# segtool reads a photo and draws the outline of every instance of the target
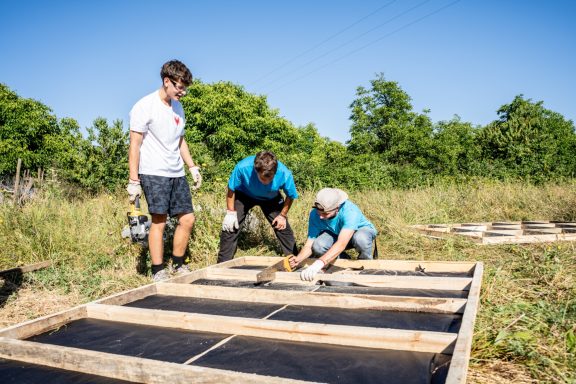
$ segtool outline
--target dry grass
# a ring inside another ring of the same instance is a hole
[[[539,187],[510,183],[474,183],[467,185],[452,185],[406,190],[351,192],[350,199],[357,203],[379,230],[378,245],[381,258],[420,260],[465,260],[484,261],[485,269],[480,308],[476,323],[470,370],[470,383],[489,383],[574,382],[576,378],[576,244],[567,242],[554,244],[479,246],[458,238],[431,241],[407,228],[413,224],[540,219],[576,221],[576,189],[573,184],[551,185]],[[43,260],[53,260],[54,267],[26,275],[21,286],[4,285],[0,319],[1,325],[8,325],[148,283],[148,277],[137,272],[142,249],[119,237],[126,220],[127,204],[123,195],[106,195],[70,201],[46,190],[38,200],[16,211],[6,205],[0,206],[0,242],[3,246],[0,261],[0,269]],[[221,221],[224,213],[224,194],[201,192],[194,195],[197,220],[189,249],[192,264],[197,268],[213,264],[216,259]],[[278,246],[269,227],[258,213],[260,220],[249,234],[243,236],[237,256],[278,254]],[[295,203],[288,217],[301,245],[305,240],[308,213],[315,193],[305,192]]]

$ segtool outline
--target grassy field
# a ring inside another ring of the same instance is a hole
[[[432,240],[418,235],[407,227],[412,224],[518,220],[555,220],[576,221],[576,185],[569,183],[536,187],[518,183],[485,183],[439,186],[407,190],[394,190],[351,193],[350,198],[359,205],[379,230],[378,244],[380,258],[416,260],[463,260],[484,261],[485,269],[480,306],[476,324],[469,377],[471,383],[530,383],[535,382],[576,383],[576,244],[569,242],[529,245],[478,246],[463,239]],[[26,320],[148,283],[150,279],[145,273],[148,262],[140,247],[119,236],[125,223],[128,205],[124,194],[104,194],[93,197],[71,197],[62,187],[51,185],[45,187],[33,201],[18,210],[7,204],[0,205],[0,269],[51,259],[53,267],[25,275],[21,281],[0,283],[0,327]],[[191,263],[196,269],[213,264],[216,259],[220,227],[224,212],[224,193],[196,192],[193,197],[197,211],[197,221],[189,248]],[[277,255],[279,250],[271,231],[261,220],[242,239],[237,255]],[[304,192],[290,211],[289,217],[300,244],[305,240],[307,215],[314,196],[314,192]]]

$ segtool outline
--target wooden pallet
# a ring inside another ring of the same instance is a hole
[[[256,275],[260,270],[282,259],[277,257],[242,257],[163,282],[144,286],[51,315],[0,330],[0,359],[131,382],[162,383],[236,383],[240,382],[263,383],[288,383],[313,382],[284,376],[281,369],[273,376],[196,365],[198,360],[226,345],[235,337],[279,343],[288,342],[321,348],[330,346],[375,354],[378,350],[398,355],[404,351],[441,354],[450,360],[445,383],[465,383],[483,271],[483,263],[374,260],[365,261],[339,260],[334,264],[345,269],[331,274],[319,274],[314,282],[302,282],[297,272],[278,272],[274,281],[268,286],[256,286]],[[164,331],[199,332],[229,335],[218,342],[178,363],[98,351],[82,345],[64,346],[32,340],[36,337],[50,337],[76,322],[85,320],[112,322],[119,325],[163,327]],[[398,316],[402,313],[429,315],[451,314],[461,316],[461,324],[457,332],[444,332],[333,324],[298,321],[273,320],[273,316],[294,306],[331,311],[367,311],[371,314]],[[157,297],[182,299],[217,300],[238,303],[247,308],[258,305],[276,305],[279,309],[259,318],[248,318],[191,312],[181,308],[177,310],[150,309],[130,306],[139,300]],[[377,294],[356,293],[357,288],[363,290],[418,290],[425,295]],[[342,293],[321,291],[331,284],[354,284]],[[461,296],[441,297],[436,292],[462,292]],[[219,284],[200,284],[207,281]]]
[[[443,238],[451,236],[458,236],[465,237],[473,242],[481,244],[511,244],[534,243],[561,241],[572,241],[576,240],[576,222],[540,221],[514,221],[512,222],[487,222],[469,223],[413,225],[412,227],[421,233],[432,238]]]

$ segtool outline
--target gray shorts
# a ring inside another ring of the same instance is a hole
[[[150,214],[167,214],[171,216],[175,216],[194,212],[193,208],[191,195],[189,185],[185,177],[177,177],[173,178],[153,175],[140,175],[141,184],[148,206],[148,210]]]

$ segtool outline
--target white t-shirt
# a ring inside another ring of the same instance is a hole
[[[143,140],[140,150],[139,173],[142,174],[169,177],[179,177],[185,175],[179,145],[180,139],[184,134],[184,113],[181,103],[175,100],[171,100],[171,107],[164,104],[160,98],[159,91],[155,91],[139,100],[130,111],[130,130],[143,133]]]

